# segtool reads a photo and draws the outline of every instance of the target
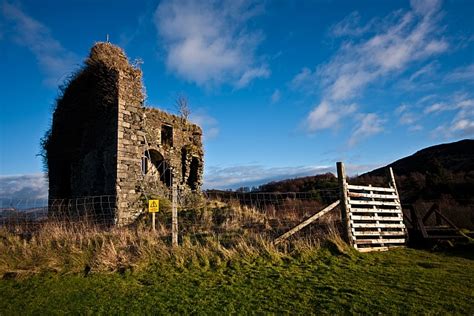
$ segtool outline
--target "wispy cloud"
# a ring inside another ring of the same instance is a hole
[[[246,87],[253,79],[269,77],[270,73],[268,66],[260,61],[256,54],[256,50],[263,37],[261,33],[247,28],[246,23],[263,11],[263,7],[250,1],[217,1],[165,0],[159,4],[155,13],[155,24],[163,42],[167,53],[166,62],[168,69],[174,72],[179,76],[196,84],[207,87],[227,83],[239,88]]]
[[[327,100],[323,100],[322,102],[311,111],[307,119],[307,125],[310,130],[313,131],[337,127],[339,125],[339,121],[344,117],[350,116],[352,114],[356,111],[357,107],[355,104],[345,105],[337,107],[333,107]]]
[[[204,189],[234,189],[245,186],[249,187],[258,186],[273,181],[316,175],[330,172],[336,174],[335,165],[327,166],[307,166],[285,167],[278,167],[270,168],[259,165],[236,165],[238,166],[220,167],[207,167],[204,176]],[[380,167],[380,165],[362,165],[348,164],[345,169],[350,176],[364,173],[373,169]]]
[[[377,114],[373,113],[368,113],[362,114],[357,115],[358,124],[355,127],[349,140],[349,145],[352,146],[358,143],[361,139],[366,138],[370,136],[378,134],[384,130],[383,126],[385,122],[385,120],[381,118]]]
[[[441,107],[435,109],[434,110],[432,106],[427,109],[433,109],[432,111],[428,112],[430,114],[442,111],[458,111],[454,113],[456,113],[450,122],[443,124],[439,126],[432,132],[432,136],[436,138],[449,138],[458,136],[465,137],[474,137],[474,99],[468,98],[469,99],[464,99],[452,105],[447,105],[445,104]]]
[[[452,72],[447,75],[445,79],[449,81],[458,82],[460,81],[474,83],[474,64],[470,64],[470,65],[465,66],[454,69]]]
[[[425,108],[424,111],[425,114],[437,113],[453,109],[452,106],[442,102],[436,102]]]
[[[400,116],[399,120],[400,124],[405,125],[410,125],[414,124],[417,120],[418,119],[416,115],[410,112],[405,112]]]
[[[48,195],[48,186],[46,176],[43,174],[29,174],[27,175],[20,175],[0,176],[0,197],[2,200],[13,199],[11,200],[28,199],[47,199]]]
[[[371,30],[373,26],[377,21],[376,19],[372,20],[367,25],[361,25],[360,22],[361,17],[359,12],[355,11],[350,14],[342,20],[334,25],[330,29],[330,34],[335,37],[342,37],[346,36],[355,37],[365,34]]]
[[[271,96],[271,103],[273,104],[279,102],[281,98],[281,93],[279,89],[275,89]]]
[[[309,93],[314,92],[314,90],[316,86],[319,79],[317,73],[312,71],[310,68],[306,67],[303,67],[300,72],[294,76],[290,83],[290,87],[295,90],[301,90]]]
[[[17,44],[27,47],[35,56],[42,72],[46,75],[44,82],[47,86],[55,87],[61,84],[61,79],[64,79],[73,70],[79,59],[75,54],[65,49],[60,42],[53,38],[51,32],[45,25],[28,15],[17,6],[4,1],[0,6],[2,14],[7,23],[3,24],[7,31],[5,37],[9,37]]]
[[[308,131],[315,131],[320,129],[337,127],[339,121],[347,116],[347,109],[352,110],[355,99],[362,96],[367,87],[387,79],[391,79],[403,73],[416,62],[423,61],[447,51],[449,47],[448,42],[443,38],[440,24],[440,1],[427,1],[411,1],[411,10],[407,11],[398,10],[383,19],[376,18],[370,21],[365,25],[360,25],[360,17],[358,13],[353,13],[332,28],[332,34],[340,36],[349,36],[350,39],[343,41],[334,56],[325,64],[319,66],[313,71],[306,67],[293,78],[291,85],[296,88],[319,90],[322,97],[305,119]],[[354,131],[357,135],[357,139],[381,133],[383,121],[374,113],[355,115],[357,125]],[[430,71],[429,66],[412,75],[418,77]],[[370,118],[377,119],[371,123]],[[353,136],[349,142],[353,144]]]
[[[427,76],[432,76],[438,66],[439,65],[435,62],[430,62],[414,72],[409,78],[408,80],[409,82],[413,82],[418,79]]]
[[[402,125],[408,125],[412,127],[413,127],[416,122],[420,119],[419,115],[412,112],[407,104],[403,104],[401,105],[395,109],[395,113],[398,117],[399,123]],[[415,129],[411,129],[414,130],[420,130],[422,126],[418,125]]]
[[[209,189],[215,188],[218,189],[233,189],[244,186],[257,186],[268,182],[291,178],[313,175],[329,172],[334,172],[334,168],[325,166],[309,166],[287,167],[281,167],[269,168],[259,165],[240,165],[242,166],[220,167],[208,167],[204,176],[204,188]]]

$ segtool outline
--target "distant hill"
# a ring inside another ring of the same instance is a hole
[[[383,186],[388,184],[387,167],[392,167],[394,171],[398,189],[402,203],[415,205],[417,209],[423,213],[434,203],[438,203],[444,214],[460,227],[474,229],[474,140],[467,139],[461,141],[433,146],[421,150],[410,156],[398,160],[386,166],[353,178],[349,179],[350,184],[357,184]],[[258,192],[308,192],[329,189],[338,189],[337,177],[331,173],[327,174],[291,179],[268,183],[251,190]]]
[[[383,168],[379,168],[356,178],[351,181],[366,184],[379,184],[385,181],[387,167],[392,167],[394,171],[398,189],[402,203],[415,205],[417,210],[423,214],[433,203],[437,203],[444,214],[459,227],[474,229],[474,140],[467,140],[433,146],[419,151],[412,155],[396,161]]]
[[[363,175],[376,176],[384,176],[388,167],[392,167],[394,171],[397,175],[408,175],[415,172],[424,173],[436,172],[437,169],[441,168],[453,173],[467,173],[474,170],[474,140],[467,139],[456,142],[437,145],[423,149],[410,156],[398,160],[386,166],[374,170]]]
[[[262,192],[309,192],[317,190],[337,189],[338,185],[337,178],[331,173],[327,173],[325,174],[317,175],[284,180],[271,182],[260,186],[255,190]]]
[[[412,155],[396,161],[384,167],[379,168],[365,174],[349,179],[352,184],[360,184],[387,185],[387,167],[393,167],[402,201],[406,203],[413,203],[421,200],[428,201],[451,199],[463,204],[474,204],[474,140],[467,139],[461,141],[433,146],[421,150]],[[258,192],[307,192],[325,189],[333,189],[338,187],[336,176],[330,173],[325,174],[291,179],[267,183],[251,190]]]
[[[425,212],[436,202],[446,215],[459,227],[474,229],[474,140],[467,139],[461,141],[433,146],[421,150],[410,156],[398,160],[386,166],[350,179],[348,183],[355,184],[383,186],[388,186],[388,166],[393,168],[400,197],[402,203],[415,205],[418,211]],[[264,184],[256,188],[242,187],[236,191],[244,194],[252,192],[312,192],[320,195],[321,202],[324,202],[325,194],[332,193],[331,198],[337,195],[338,185],[337,177],[331,173],[277,181]],[[224,191],[210,190],[212,194],[224,194]]]

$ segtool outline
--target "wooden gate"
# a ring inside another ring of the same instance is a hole
[[[403,215],[392,169],[390,167],[390,182],[388,187],[383,187],[352,185],[347,183],[344,166],[342,162],[338,162],[337,167],[339,183],[341,188],[341,210],[342,220],[346,228],[345,237],[348,242],[357,249],[362,252],[387,250],[393,247],[405,246],[406,241],[406,228],[403,221]]]

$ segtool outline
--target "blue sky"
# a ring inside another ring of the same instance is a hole
[[[330,1],[188,1],[176,0],[154,1],[46,1],[8,1],[0,3],[0,84],[2,91],[0,110],[0,194],[7,195],[19,191],[45,195],[41,158],[37,156],[40,139],[48,128],[59,85],[75,70],[79,68],[94,42],[105,40],[108,33],[111,42],[123,47],[131,60],[141,60],[147,94],[146,104],[174,112],[174,101],[179,94],[187,94],[191,107],[193,120],[204,127],[206,187],[223,188],[257,184],[275,179],[314,174],[333,170],[336,161],[344,160],[352,174],[364,172],[412,153],[426,146],[474,137],[474,1]]]

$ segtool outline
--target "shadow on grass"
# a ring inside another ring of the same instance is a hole
[[[474,242],[466,242],[468,243],[457,244],[452,247],[448,248],[444,248],[435,249],[436,252],[442,252],[446,255],[448,256],[459,257],[471,260],[474,260]]]

